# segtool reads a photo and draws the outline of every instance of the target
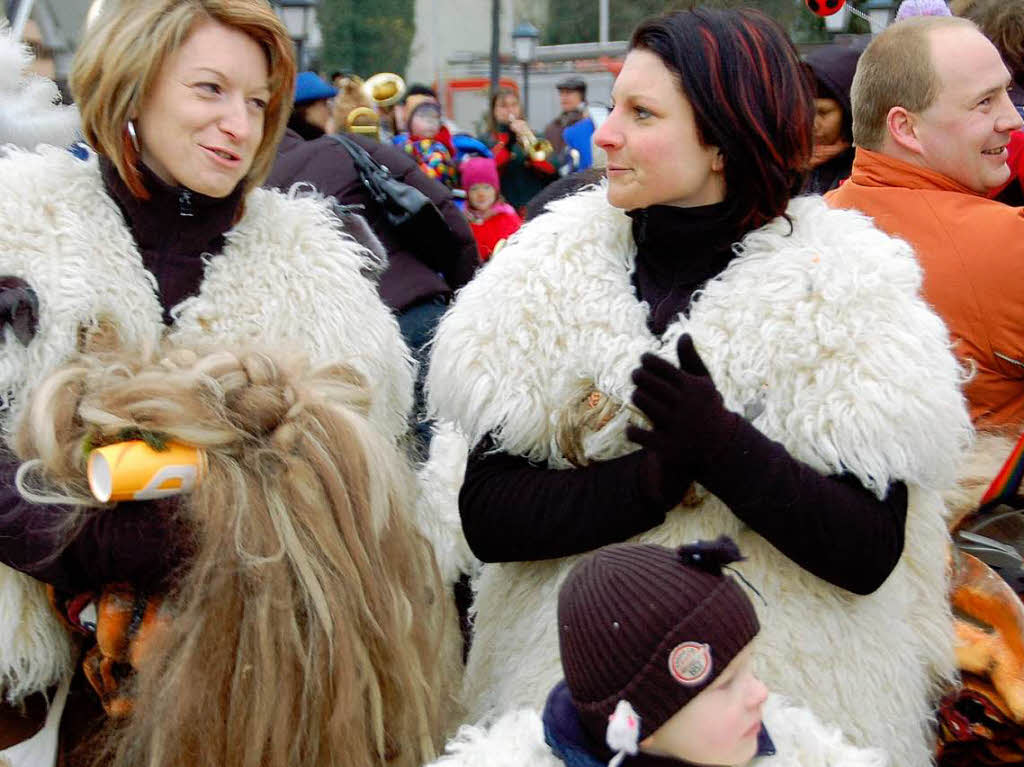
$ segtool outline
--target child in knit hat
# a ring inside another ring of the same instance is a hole
[[[722,569],[743,558],[733,541],[725,536],[672,549],[648,544],[610,545],[579,560],[560,589],[558,611],[561,660],[565,678],[550,693],[542,716],[526,709],[507,713],[485,727],[463,727],[434,767],[605,767],[681,767],[685,765],[775,765],[789,767],[885,767],[889,762],[883,751],[848,746],[837,729],[825,727],[808,711],[784,704],[754,675],[752,663],[759,621],[743,588]]]
[[[499,243],[518,230],[522,222],[515,210],[501,198],[499,178],[495,159],[487,157],[473,156],[465,159],[460,168],[462,187],[467,193],[465,213],[477,244],[481,262],[487,261]]]
[[[394,143],[401,148],[415,160],[426,175],[443,183],[450,188],[456,188],[458,184],[458,170],[453,158],[452,149],[438,138],[443,126],[440,106],[436,101],[428,100],[415,101],[416,105],[408,114],[408,132],[401,134],[395,138]]]

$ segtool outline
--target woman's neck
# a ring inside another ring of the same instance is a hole
[[[165,325],[172,322],[171,310],[184,299],[197,293],[204,273],[203,257],[207,254],[216,255],[222,250],[225,240],[224,234],[231,228],[239,213],[242,199],[243,183],[239,184],[231,194],[223,198],[214,198],[199,194],[183,187],[166,184],[143,165],[140,169],[141,179],[150,199],[140,199],[132,193],[109,160],[101,155],[99,159],[104,186],[121,211],[138,247],[143,265],[156,279],[158,297],[163,310]]]
[[[209,197],[182,186],[167,184],[142,163],[139,168],[142,183],[150,199],[137,198],[125,183],[109,159],[100,156],[100,167],[105,186],[124,214],[140,248],[184,252],[204,249],[215,239],[231,228],[238,213],[242,197],[243,183],[239,183],[233,192],[222,198]]]
[[[734,257],[733,245],[741,238],[743,233],[730,214],[728,204],[723,202],[705,206],[686,208],[661,205],[630,211],[633,237],[637,247],[636,266],[632,281],[639,297],[650,305],[649,328],[659,336],[680,312],[687,311],[694,292],[722,271]]]

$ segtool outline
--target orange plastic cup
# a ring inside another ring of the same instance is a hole
[[[88,461],[87,474],[92,493],[100,502],[158,499],[191,491],[200,480],[205,470],[205,455],[200,449],[171,441],[163,452],[154,450],[142,441],[136,440],[112,444],[91,451]]]

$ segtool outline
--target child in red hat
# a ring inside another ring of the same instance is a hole
[[[467,194],[465,212],[477,243],[481,262],[487,261],[499,243],[518,230],[522,222],[515,210],[500,197],[500,184],[495,159],[475,156],[464,160],[460,169],[463,188]]]

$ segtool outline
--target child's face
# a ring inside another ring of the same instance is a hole
[[[713,682],[640,744],[642,751],[706,765],[745,765],[756,755],[758,736],[762,721],[762,708],[768,694],[766,686],[752,673],[752,645],[748,645]]]
[[[411,120],[410,125],[410,131],[412,135],[424,138],[432,138],[436,136],[440,129],[440,115],[435,111],[422,109],[416,111]]]
[[[491,184],[474,184],[468,191],[468,200],[471,207],[478,210],[487,210],[494,204],[497,198],[497,191]]]

